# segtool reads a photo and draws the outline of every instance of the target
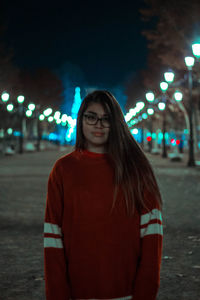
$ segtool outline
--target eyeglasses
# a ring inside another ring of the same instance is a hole
[[[98,116],[94,114],[95,115],[91,114],[86,114],[86,112],[83,116],[85,117],[86,123],[86,124],[91,125],[96,125],[99,120],[101,122],[101,126],[106,128],[110,127],[110,118],[107,116],[99,118]]]

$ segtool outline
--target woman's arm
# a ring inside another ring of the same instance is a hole
[[[133,300],[155,300],[157,295],[160,283],[160,272],[162,251],[163,233],[162,220],[161,211],[158,205],[153,197],[150,198],[152,199],[148,199],[149,206],[149,210],[143,209],[140,220],[140,230],[141,248],[141,252],[140,261],[138,265],[137,275],[134,286],[133,295]]]
[[[49,177],[46,207],[45,215],[44,232],[44,262],[45,280],[46,296],[46,300],[66,300],[70,299],[70,293],[68,281],[67,276],[67,260],[65,254],[62,237],[62,232],[61,228],[62,224],[63,204],[63,197],[62,180],[61,175],[58,170],[56,164]]]

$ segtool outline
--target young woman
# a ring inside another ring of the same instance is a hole
[[[78,114],[77,125],[77,135],[75,151],[59,159],[55,164],[49,178],[44,229],[46,300],[86,299],[155,300],[159,288],[162,242],[161,196],[151,167],[146,157],[130,133],[119,105],[113,95],[107,91],[96,91],[86,96],[82,103]]]

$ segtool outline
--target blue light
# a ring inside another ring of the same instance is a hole
[[[13,135],[17,137],[21,136],[21,132],[19,131],[15,131],[14,130]]]
[[[75,90],[74,100],[71,111],[71,118],[73,119],[77,119],[78,112],[82,101],[80,94],[80,87],[76,87]],[[69,126],[66,134],[65,139],[67,142],[71,142],[75,141],[75,132],[76,124],[69,124]]]
[[[82,99],[81,101],[80,91],[80,87],[76,87],[75,90],[74,101],[72,106],[71,115],[72,118],[75,119],[77,118],[77,116],[81,103]]]
[[[156,133],[152,133],[152,139],[154,139],[155,141],[156,137]]]
[[[54,133],[50,133],[49,136],[49,140],[56,141],[58,139],[58,135]]]

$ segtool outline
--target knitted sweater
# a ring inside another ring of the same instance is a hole
[[[49,176],[45,218],[44,231],[44,251],[46,296],[46,300],[94,299],[155,300],[159,286],[162,245],[162,219],[160,211],[154,197],[147,197],[148,209],[139,214],[136,209],[133,216],[127,216],[125,200],[120,190],[118,194],[114,211],[110,213],[113,201],[114,181],[114,173],[107,154],[97,154],[85,150],[81,152],[75,151],[59,159],[55,164]]]

